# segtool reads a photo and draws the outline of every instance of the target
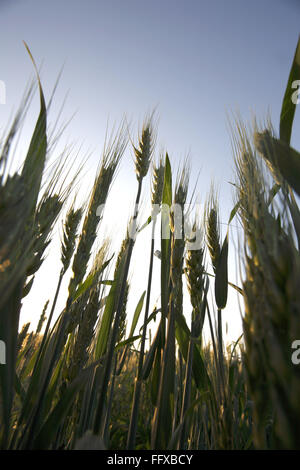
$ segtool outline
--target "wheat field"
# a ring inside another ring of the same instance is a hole
[[[289,145],[296,105],[291,98],[293,81],[300,77],[300,40],[297,45],[283,100],[278,136],[268,121],[263,128],[255,123],[248,129],[239,119],[234,123],[232,136],[235,173],[235,195],[225,237],[220,232],[221,204],[214,189],[208,194],[203,214],[186,213],[185,208],[190,198],[190,167],[186,161],[176,172],[168,153],[157,155],[155,112],[146,116],[137,141],[130,140],[124,120],[104,148],[101,163],[85,205],[76,205],[77,176],[67,185],[64,176],[64,159],[59,159],[49,178],[46,173],[47,161],[51,148],[47,124],[47,108],[38,72],[28,48],[36,72],[40,101],[40,112],[21,170],[9,172],[13,143],[32,93],[30,89],[7,134],[1,137],[0,172],[0,325],[1,354],[0,377],[0,449],[122,449],[201,450],[300,449],[300,366],[295,349],[300,339],[300,216],[298,200],[300,193],[300,154]],[[114,190],[114,178],[127,145],[131,147],[136,173],[136,203],[117,254],[111,252],[109,239],[99,239],[98,231],[109,192]],[[44,305],[37,328],[31,331],[30,324],[20,325],[23,300],[35,286],[35,281],[57,225],[62,234],[60,251],[61,263],[57,275],[55,296]],[[131,287],[130,270],[136,240],[150,224],[152,233],[151,242],[144,248],[148,280],[136,303],[135,312],[129,312],[127,302]],[[225,344],[222,319],[230,288],[238,293],[243,312],[243,333],[232,345]],[[229,230],[232,220],[241,227],[238,252],[242,280],[240,287],[229,281],[228,270]],[[143,226],[139,221],[142,188],[146,180],[151,181],[151,213]],[[151,304],[154,257],[158,257],[160,265],[160,294],[158,305]],[[56,305],[67,278],[66,306],[56,315]],[[209,322],[210,342],[203,340],[203,321]],[[191,311],[186,312],[186,295]]]

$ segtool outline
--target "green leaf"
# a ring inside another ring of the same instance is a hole
[[[16,393],[20,396],[21,400],[22,404],[25,398],[26,394],[26,393],[24,388],[19,378],[17,372],[15,375],[15,385]]]
[[[106,300],[105,307],[101,321],[100,327],[97,336],[96,341],[95,358],[99,359],[106,351],[108,341],[109,333],[113,321],[113,317],[115,310],[115,297],[117,286],[114,284],[111,288]]]
[[[98,277],[100,273],[104,271],[107,266],[110,262],[113,257],[113,256],[103,264],[99,269],[92,273],[88,275],[84,282],[80,284],[75,292],[72,300],[75,301],[89,289],[93,284],[94,280]]]
[[[154,416],[152,430],[152,436],[151,440],[153,449],[166,449],[171,437],[172,430],[174,407],[173,409],[175,378],[175,325],[174,312],[171,312],[168,320],[168,328],[161,369],[161,374],[159,386],[159,391],[156,410]]]
[[[202,357],[197,346],[193,350],[193,377],[195,381],[197,387],[199,391],[205,391],[211,388],[210,380]],[[186,322],[185,318],[182,313],[181,315],[177,315],[176,322],[176,339],[179,346],[180,351],[185,361],[187,361],[188,351],[191,334],[190,330]]]
[[[117,301],[117,295],[119,291],[119,286],[122,272],[123,268],[123,263],[121,262],[116,272],[114,281],[106,298],[105,306],[101,321],[100,327],[96,338],[95,359],[99,359],[105,354],[107,347],[110,329],[113,321],[113,317],[116,309]]]
[[[242,333],[236,341],[235,340],[234,346],[231,352],[230,360],[229,362],[231,363],[233,356],[234,353],[238,344],[244,335],[244,333]]]
[[[297,80],[300,80],[300,37],[299,37],[289,77],[282,105],[280,119],[280,139],[288,144],[290,143],[291,138],[292,128],[296,106],[296,101],[292,99],[296,89],[292,87],[293,83]]]
[[[230,214],[230,215],[229,219],[228,224],[229,225],[235,216],[240,206],[240,201],[238,201],[235,205]]]
[[[12,281],[1,299],[3,305],[0,311],[0,338],[6,343],[7,364],[0,369],[0,383],[2,408],[2,415],[0,416],[4,425],[3,442],[8,438],[9,423],[12,403],[14,393],[15,375],[15,370],[17,351],[17,341],[22,292],[25,281],[23,274],[26,269],[26,256],[24,262],[18,264],[18,272]],[[43,92],[36,66],[28,46],[24,43],[32,61],[36,71],[38,81],[40,98],[40,112],[38,118],[31,140],[22,171],[22,177],[26,190],[26,200],[28,204],[23,213],[22,222],[19,226],[19,237],[24,237],[25,228],[29,217],[34,213],[39,192],[45,163],[47,146],[46,123],[46,116],[47,114]],[[25,251],[29,247],[25,246],[21,248]],[[9,313],[6,312],[7,308]]]
[[[60,425],[66,416],[69,410],[72,405],[77,394],[84,386],[91,376],[95,368],[98,364],[98,362],[91,365],[80,373],[73,382],[69,385],[43,425],[39,431],[33,442],[33,449],[48,449],[53,442],[56,434]]]
[[[162,321],[161,321],[158,328],[156,333],[149,350],[146,356],[143,364],[142,377],[144,381],[148,378],[151,371],[157,349],[160,349],[161,345],[161,339]]]
[[[276,195],[279,191],[281,189],[281,185],[275,183],[271,189],[270,188],[269,194],[269,198],[267,203],[268,207],[272,202]]]
[[[61,374],[63,370],[63,366],[65,365],[65,357],[63,354],[62,356],[55,368],[46,393],[44,409],[45,409],[45,417],[50,412],[52,407],[56,400],[55,398],[57,393],[59,389]]]
[[[129,334],[129,336],[132,336],[134,333],[137,323],[139,319],[140,315],[143,305],[146,292],[147,291],[144,291],[136,307],[132,322],[131,328]]]
[[[37,348],[32,354],[32,355],[22,374],[21,379],[26,379],[26,377],[30,375],[35,365],[37,357],[38,357],[39,351]]]
[[[119,375],[124,364],[128,351],[128,345],[130,344],[141,337],[141,335],[140,335],[133,337],[137,322],[138,322],[143,305],[144,299],[146,292],[147,291],[144,291],[139,301],[135,310],[131,327],[129,334],[129,338],[116,346],[118,348],[127,345],[122,354],[119,365],[117,375]]]
[[[148,326],[149,322],[150,324],[152,320],[156,321],[157,314],[162,310],[160,309],[155,309],[149,316],[147,320],[146,325]],[[142,332],[143,328],[143,325],[141,326],[139,331]]]
[[[138,233],[139,233],[151,223],[152,219],[152,218],[153,217],[149,216],[146,222],[138,229]]]
[[[161,336],[161,332],[160,332],[157,343],[157,347],[153,351],[154,353],[152,357],[153,361],[151,365],[151,382],[150,387],[151,401],[153,406],[157,406],[159,390],[160,380],[161,375],[162,357],[163,354]]]
[[[35,276],[33,276],[24,287],[23,290],[22,296],[23,298],[27,296],[29,293],[32,287],[34,280]]]
[[[31,201],[32,209],[34,208],[37,201],[45,164],[47,145],[47,137],[46,133],[47,125],[47,113],[44,96],[37,68],[33,57],[27,44],[24,41],[24,44],[30,57],[36,72],[38,83],[40,99],[40,112],[38,118],[30,143],[26,158],[23,166],[22,173],[28,192],[26,196]]]
[[[0,403],[0,416],[1,426],[0,437],[3,436],[2,447],[4,449],[10,432],[10,425],[11,413],[13,402],[15,383],[15,375],[17,355],[17,345],[19,318],[23,283],[22,278],[13,291],[8,300],[0,310],[0,339],[4,341],[6,352],[6,364],[0,366],[0,394],[1,398]]]
[[[215,296],[216,302],[218,309],[223,309],[226,307],[228,292],[228,233],[227,233],[224,241],[218,261],[216,269],[215,280]]]
[[[141,338],[141,335],[135,335],[137,336],[132,336],[121,342],[116,345],[116,350],[121,348],[127,345],[129,345],[133,343],[137,340]]]

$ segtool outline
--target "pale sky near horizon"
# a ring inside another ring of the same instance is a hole
[[[189,154],[192,171],[191,180],[192,185],[200,171],[197,193],[204,203],[212,178],[219,189],[221,211],[226,222],[232,206],[233,161],[227,117],[238,111],[244,121],[250,121],[253,115],[263,122],[269,111],[275,130],[278,130],[282,99],[300,30],[300,1],[296,0],[197,0],[106,0],[66,1],[16,0],[0,1],[0,44],[1,56],[0,79],[6,84],[6,105],[0,105],[0,132],[6,127],[8,120],[17,109],[28,79],[33,76],[33,68],[22,42],[26,41],[41,71],[41,79],[45,94],[48,99],[60,70],[65,65],[51,110],[53,122],[67,93],[62,119],[66,120],[76,112],[61,141],[73,141],[82,146],[83,152],[93,151],[87,166],[91,185],[100,158],[107,124],[119,123],[125,113],[132,125],[134,136],[146,112],[157,106],[158,122],[157,150],[162,147],[168,151],[175,171],[182,158]],[[134,198],[136,183],[133,165],[132,153],[128,146],[111,194],[117,193],[122,202],[128,193]],[[20,142],[20,156],[32,131],[38,110],[38,99],[35,95],[23,132],[23,138]],[[292,145],[300,149],[299,125],[300,118],[298,110],[295,118]],[[140,252],[136,263],[145,264],[148,257],[148,244],[146,253]],[[232,336],[236,338],[240,327],[237,320],[232,327]],[[28,303],[24,322],[32,317]],[[115,204],[114,212],[121,211],[124,218],[124,210]],[[146,186],[143,196],[147,200],[149,187]],[[43,305],[41,300],[33,325]]]

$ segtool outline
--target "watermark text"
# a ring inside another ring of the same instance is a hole
[[[300,100],[299,96],[300,94],[300,80],[294,80],[291,85],[294,90],[296,87],[296,91],[292,93],[292,95],[291,99],[294,105],[295,103],[295,105],[299,104]]]
[[[6,104],[6,86],[4,81],[2,80],[0,80],[0,104]]]
[[[2,365],[6,364],[6,345],[4,341],[0,340],[0,365]]]
[[[186,242],[186,248],[189,250],[199,250],[202,245],[201,231],[193,226],[190,222],[189,212],[190,204],[186,204],[182,205],[173,203],[172,206],[165,204],[160,205],[155,203],[152,207],[151,219],[153,220],[157,218],[160,213],[161,217],[161,239],[170,239],[172,233],[174,239],[180,239],[184,238]],[[140,227],[138,226],[136,218],[132,218],[128,228],[128,236],[135,241],[137,235],[140,231]],[[105,209],[105,204],[100,204],[95,212],[98,217],[102,217]],[[134,214],[138,214],[138,208],[136,205]],[[197,204],[193,207],[197,208]]]
[[[292,354],[291,359],[292,363],[295,365],[299,365],[300,363],[300,340],[294,340],[291,346],[292,349],[295,350]]]

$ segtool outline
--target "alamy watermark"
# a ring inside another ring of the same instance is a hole
[[[6,364],[6,345],[4,341],[0,340],[0,365]]]
[[[296,105],[300,103],[300,97],[299,99],[300,91],[300,80],[294,80],[292,83],[291,87],[294,89],[297,88],[295,92],[292,93],[292,95],[291,99],[293,103],[294,104]]]
[[[292,354],[291,359],[292,363],[295,365],[299,365],[300,363],[300,340],[294,340],[291,346],[291,348],[295,350]]]
[[[6,86],[4,81],[2,80],[0,80],[0,104],[6,104]]]
[[[172,231],[175,239],[180,239],[184,237],[186,241],[186,246],[188,250],[199,250],[202,245],[201,231],[198,228],[194,229],[193,225],[190,223],[189,210],[192,206],[186,203],[183,207],[179,204],[172,204],[172,206],[165,204],[160,205],[155,203],[152,207],[151,219],[153,220],[157,218],[160,213],[161,219],[161,239],[169,239],[171,234],[170,231],[170,220],[172,217]],[[141,227],[137,223],[136,218],[133,218],[130,223],[128,229],[128,236],[135,241],[137,234],[141,231]],[[98,217],[102,217],[105,208],[105,204],[100,204],[95,212]],[[138,214],[138,206],[136,206],[134,214]],[[197,203],[194,207],[197,209]]]

